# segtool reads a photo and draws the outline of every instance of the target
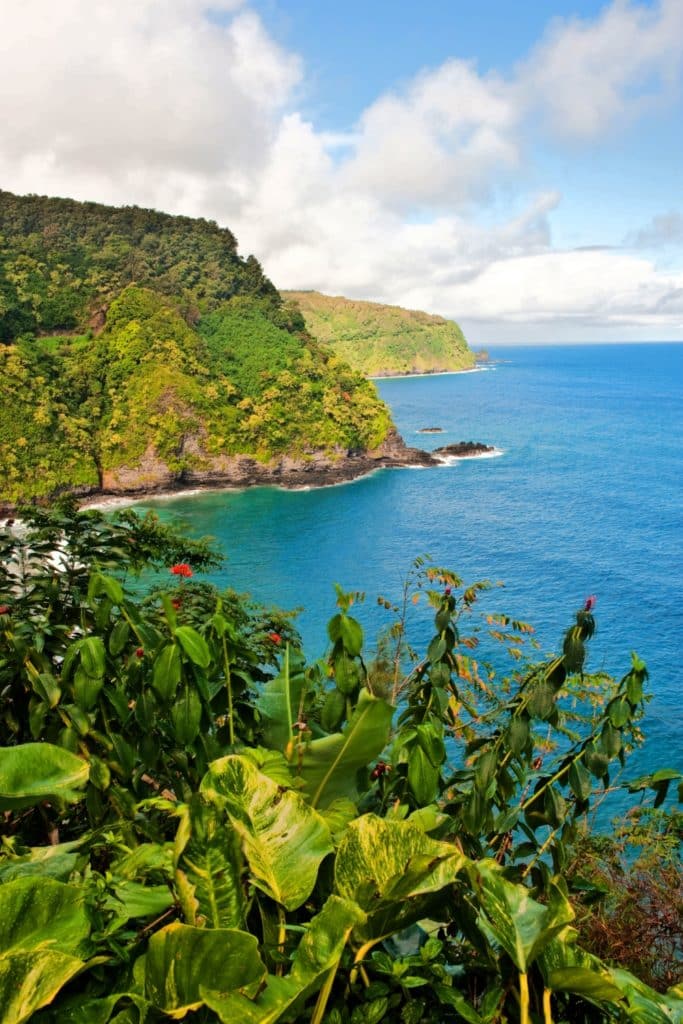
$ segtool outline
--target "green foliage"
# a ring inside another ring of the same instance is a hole
[[[327,296],[314,291],[282,292],[302,313],[308,329],[318,340],[332,347],[337,356],[362,373],[376,376],[461,370],[474,368],[475,357],[468,347],[460,327],[453,321],[425,313],[377,303]]]
[[[189,1017],[199,1023],[305,1021],[321,1024],[538,1021],[678,1021],[683,1007],[680,990],[657,991],[613,955],[619,941],[597,954],[590,924],[622,925],[593,910],[618,898],[611,839],[582,838],[596,794],[614,785],[608,774],[638,739],[647,670],[636,656],[621,682],[585,673],[585,656],[596,625],[589,609],[578,610],[559,656],[534,664],[519,656],[530,626],[489,615],[481,627],[512,650],[514,674],[499,681],[471,656],[479,636],[470,625],[482,583],[465,587],[455,574],[417,559],[402,603],[380,600],[392,615],[393,657],[373,666],[363,654],[363,629],[350,611],[357,596],[338,591],[327,659],[307,666],[289,621],[196,582],[187,563],[211,565],[213,552],[131,514],[112,522],[68,508],[34,514],[23,540],[3,536],[4,567],[0,571],[0,794],[0,1024],[136,1024]],[[430,603],[436,630],[425,650],[412,651],[403,606],[413,598]],[[173,567],[181,583],[140,598],[131,591],[129,575],[181,557]],[[631,783],[657,801],[676,772]],[[667,832],[651,855],[676,863],[674,843]],[[652,829],[635,837],[647,847]]]
[[[131,208],[117,209],[33,196],[19,197],[0,191],[0,380],[7,403],[0,431],[0,501],[7,503],[50,497],[64,491],[131,490],[170,486],[211,470],[225,472],[225,460],[240,453],[265,461],[284,455],[305,459],[318,451],[336,457],[351,449],[372,449],[383,442],[392,421],[374,386],[306,334],[301,314],[281,297],[253,257],[239,258],[233,235],[212,223]]]

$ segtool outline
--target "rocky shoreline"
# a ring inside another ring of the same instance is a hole
[[[175,473],[154,452],[147,452],[138,467],[105,472],[101,488],[75,488],[69,492],[84,506],[106,502],[111,499],[141,500],[147,497],[169,497],[189,490],[240,489],[256,486],[274,486],[286,489],[329,486],[349,482],[383,468],[427,468],[443,465],[445,459],[471,457],[495,451],[492,447],[471,441],[448,445],[431,452],[407,446],[397,431],[392,430],[381,446],[373,450],[337,450],[331,453],[313,452],[302,458],[283,456],[265,463],[247,455],[223,456],[197,459],[196,468]],[[12,515],[15,507],[0,502],[0,515]],[[184,446],[187,454],[191,449],[191,443]]]

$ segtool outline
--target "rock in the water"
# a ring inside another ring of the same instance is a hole
[[[432,434],[443,433],[443,428],[439,427],[426,427],[418,430],[418,433],[425,434]]]
[[[456,443],[437,448],[433,453],[436,457],[452,457],[463,458],[474,457],[485,454],[494,452],[496,448],[479,442],[467,441],[462,441]]]

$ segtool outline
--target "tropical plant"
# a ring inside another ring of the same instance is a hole
[[[4,724],[0,763],[0,1024],[129,1024],[187,1018],[200,1022],[397,1022],[678,1021],[683,1012],[680,990],[658,991],[578,940],[588,908],[575,868],[577,834],[611,770],[638,740],[647,670],[636,656],[621,682],[583,674],[585,649],[594,632],[593,599],[577,612],[559,656],[535,664],[517,660],[511,678],[500,683],[472,655],[484,635],[469,628],[484,583],[465,587],[456,575],[420,559],[412,569],[410,587],[434,607],[435,635],[422,653],[409,644],[406,600],[391,604],[393,653],[372,663],[352,607],[357,595],[338,593],[327,659],[307,665],[290,620],[197,583],[192,573],[215,557],[205,543],[186,542],[154,521],[129,514],[113,522],[69,509],[32,515],[22,537],[4,535],[5,566],[0,577],[0,711]],[[177,585],[136,598],[128,573],[164,564]],[[517,652],[529,626],[489,615],[483,629]],[[633,783],[660,800],[664,779],[654,777]]]

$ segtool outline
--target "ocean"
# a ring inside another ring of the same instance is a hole
[[[476,372],[383,380],[377,383],[407,444],[429,449],[464,439],[493,444],[500,454],[437,468],[384,470],[350,484],[313,490],[285,491],[271,488],[197,494],[144,504],[181,523],[194,535],[213,535],[227,555],[224,567],[210,578],[270,604],[302,609],[298,621],[308,655],[317,657],[326,649],[326,622],[336,609],[333,583],[367,595],[354,609],[370,641],[388,620],[376,596],[397,597],[413,559],[426,553],[470,582],[484,578],[505,583],[486,595],[482,606],[532,623],[543,653],[557,650],[565,629],[588,595],[596,595],[597,634],[590,643],[587,668],[622,676],[635,650],[649,665],[651,699],[644,724],[646,744],[629,762],[628,777],[665,766],[681,766],[681,667],[683,653],[683,344],[613,344],[609,345],[512,347],[491,350],[492,365]],[[430,619],[419,606],[412,610],[417,645],[430,639]],[[419,433],[424,427],[441,427],[440,434]]]

